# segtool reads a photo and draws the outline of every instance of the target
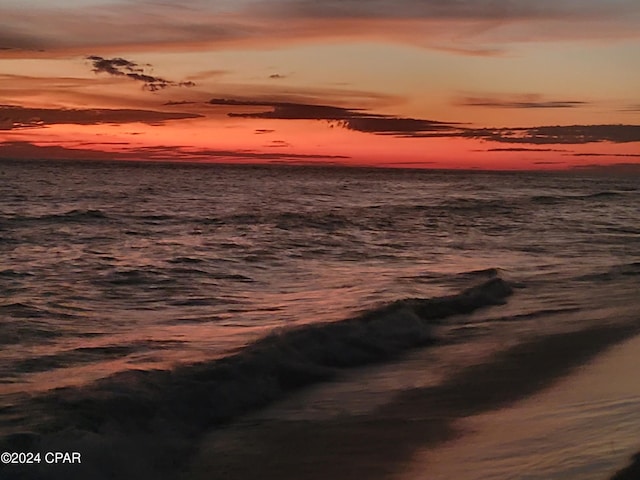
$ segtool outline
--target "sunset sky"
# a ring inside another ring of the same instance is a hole
[[[640,164],[640,1],[632,0],[110,0],[0,0],[0,158],[167,160],[219,162],[372,165],[442,168],[557,169],[596,165]]]

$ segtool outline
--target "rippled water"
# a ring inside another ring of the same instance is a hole
[[[442,334],[471,352],[475,340],[501,337],[505,343],[531,333],[619,318],[636,309],[640,267],[640,191],[639,178],[592,176],[582,173],[486,173],[332,168],[55,162],[4,162],[0,164],[0,405],[13,405],[22,394],[81,384],[127,370],[172,369],[177,365],[218,359],[242,350],[245,346],[275,329],[340,320],[400,298],[450,295],[490,277],[500,276],[521,289],[506,306],[446,322]]]
[[[4,382],[24,388],[42,387],[39,372],[47,372],[47,386],[68,382],[68,369],[87,379],[121,369],[216,357],[275,327],[345,318],[349,313],[409,295],[426,297],[456,290],[462,272],[496,267],[521,280],[555,277],[557,282],[573,279],[596,282],[609,276],[639,273],[640,197],[637,179],[580,177],[575,175],[458,173],[344,169],[41,163],[3,163],[0,203],[2,318],[0,337]]]

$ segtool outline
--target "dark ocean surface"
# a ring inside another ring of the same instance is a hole
[[[499,173],[337,168],[8,161],[0,162],[0,435],[11,445],[55,444],[65,434],[69,445],[94,441],[103,446],[114,436],[141,432],[194,440],[202,431],[286,395],[300,386],[329,380],[345,368],[389,360],[417,346],[433,345],[430,362],[397,370],[380,381],[360,383],[353,373],[340,399],[322,398],[297,415],[323,416],[342,409],[365,410],[409,388],[442,380],[454,370],[533,336],[637,321],[640,310],[640,178],[572,173]],[[112,465],[112,478],[128,478]],[[161,448],[188,449],[181,444]]]

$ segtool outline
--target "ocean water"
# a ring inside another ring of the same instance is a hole
[[[47,436],[66,435],[69,442],[125,432],[168,435],[192,445],[203,431],[285,396],[298,387],[331,380],[346,368],[395,360],[419,346],[432,350],[430,364],[418,364],[365,386],[353,373],[340,400],[326,398],[299,414],[313,419],[347,409],[364,410],[416,385],[440,381],[456,369],[532,336],[637,320],[640,304],[640,178],[583,173],[501,173],[271,166],[242,166],[50,161],[0,162],[0,434],[11,441],[46,442]]]

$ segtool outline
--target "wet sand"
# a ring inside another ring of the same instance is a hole
[[[398,476],[396,480],[502,480],[511,479],[544,480],[555,479],[606,480],[627,463],[640,444],[640,384],[636,382],[640,335],[615,345],[551,387],[504,408],[492,410],[458,420],[457,426],[466,433],[459,438],[437,447],[421,449],[414,457],[412,466],[405,473]],[[625,478],[640,479],[637,475]]]
[[[463,369],[440,385],[406,391],[370,413],[317,421],[295,420],[244,419],[224,430],[213,432],[206,436],[184,479],[271,479],[288,480],[365,478],[375,480],[395,478],[411,466],[416,452],[459,438],[463,433],[456,424],[459,419],[509,406],[547,388],[608,348],[638,333],[640,327],[635,323],[603,325],[580,331],[541,336],[503,351],[484,363]]]

